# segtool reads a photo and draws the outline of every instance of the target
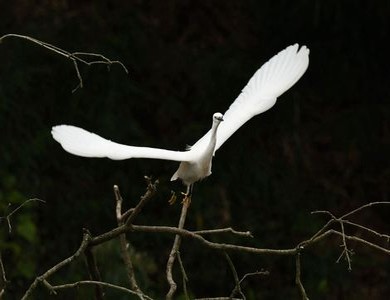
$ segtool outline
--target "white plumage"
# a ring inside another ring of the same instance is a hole
[[[173,180],[180,178],[187,187],[187,194],[193,183],[211,174],[211,164],[213,155],[232,134],[246,122],[254,116],[267,110],[275,104],[277,98],[297,82],[307,69],[309,61],[309,49],[303,46],[299,49],[298,43],[288,47],[280,52],[263,65],[252,77],[237,98],[231,105],[224,115],[216,112],[213,116],[213,124],[211,129],[191,147],[186,151],[174,151],[155,148],[130,146],[117,143],[103,138],[95,134],[74,126],[66,125],[53,126],[52,131],[52,136],[66,151],[75,155],[86,157],[107,157],[111,159],[118,160],[133,158],[145,158],[181,161],[179,168],[172,177]]]

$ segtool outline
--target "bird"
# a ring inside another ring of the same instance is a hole
[[[62,147],[66,151],[77,156],[107,158],[115,160],[121,160],[133,158],[144,158],[176,161],[180,162],[178,169],[171,177],[171,181],[180,179],[186,187],[183,201],[191,201],[192,190],[194,183],[211,175],[212,161],[216,151],[243,125],[253,117],[271,108],[276,102],[277,98],[294,85],[302,76],[308,68],[309,60],[309,49],[304,45],[293,44],[280,51],[260,67],[254,74],[235,100],[224,114],[218,112],[213,114],[211,129],[191,146],[187,146],[186,150],[178,151],[156,148],[125,145],[106,139],[96,134],[72,125],[59,125],[53,126],[51,132],[52,136]]]

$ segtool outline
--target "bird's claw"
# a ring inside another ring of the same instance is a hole
[[[189,206],[191,202],[191,195],[190,195],[186,193],[182,192],[180,193],[184,196],[182,202],[181,200],[181,204],[185,204]],[[176,193],[172,191],[171,193],[172,193],[171,197],[168,201],[169,205],[174,205],[172,204],[176,203],[177,198]]]
[[[182,195],[184,195],[184,197],[181,203],[182,205],[186,204],[188,207],[191,203],[191,195],[186,194],[188,193],[183,193],[182,191]]]
[[[175,193],[175,192],[172,191],[171,193],[172,193],[171,197],[168,201],[169,205],[173,205],[176,201],[177,197]]]

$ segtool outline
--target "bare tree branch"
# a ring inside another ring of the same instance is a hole
[[[181,242],[181,235],[177,234],[176,233],[174,242],[167,262],[166,271],[166,276],[170,287],[166,297],[167,300],[171,300],[177,288],[177,285],[174,280],[173,277],[172,271],[173,265],[175,261],[177,253],[179,250]],[[179,221],[178,228],[179,230],[183,230],[187,213],[188,208],[190,204],[190,201],[183,201],[181,213]]]
[[[189,281],[185,270],[184,265],[181,258],[180,251],[177,251],[177,256],[179,264],[181,270],[182,276],[183,289],[186,300],[188,300],[190,299],[188,294],[187,287],[187,282]]]
[[[378,236],[382,238],[386,238],[388,244],[390,236],[385,234],[380,234],[375,231],[371,229],[356,223],[346,220],[346,218],[355,214],[366,208],[379,205],[386,205],[390,204],[390,202],[385,201],[381,202],[372,202],[361,206],[345,214],[338,218],[335,215],[328,211],[315,211],[311,214],[320,213],[324,214],[329,215],[331,219],[308,241],[313,240],[322,235],[326,229],[330,227],[331,224],[335,223],[339,223],[342,232],[338,232],[342,237],[342,244],[343,250],[336,262],[338,263],[343,256],[347,262],[349,271],[352,271],[351,256],[354,252],[347,247],[346,239],[351,239],[356,237],[353,236],[346,236],[345,234],[344,223],[364,230],[374,235]],[[374,245],[366,240],[360,239],[364,243]],[[385,248],[376,245],[377,249],[386,250]],[[332,231],[330,232],[334,233],[337,231]]]
[[[131,228],[125,227],[120,227],[113,230],[105,233],[92,239],[91,244],[93,245],[97,245],[109,240],[123,232],[134,232],[157,233],[163,233],[179,235],[186,238],[192,238],[200,242],[206,246],[213,249],[221,250],[236,251],[240,251],[249,253],[262,254],[290,255],[294,255],[297,251],[296,248],[286,249],[269,249],[252,247],[230,244],[212,242],[206,239],[202,236],[188,230],[175,227],[163,226],[153,226],[137,225],[133,224]]]
[[[224,253],[225,257],[232,272],[235,283],[235,286],[230,295],[230,297],[234,297],[237,293],[238,294],[243,297],[241,299],[246,300],[246,298],[241,289],[240,281],[235,267],[229,255],[225,252]]]
[[[84,233],[84,235],[80,246],[78,250],[71,256],[65,259],[54,266],[40,276],[38,276],[30,286],[23,296],[21,300],[25,300],[29,298],[37,287],[39,283],[43,283],[47,288],[50,287],[46,284],[47,282],[47,278],[49,277],[65,266],[69,264],[75,260],[77,258],[84,252],[88,245],[90,240],[90,236],[88,233]],[[55,292],[55,290],[50,290],[49,288],[50,292]]]
[[[37,201],[39,202],[46,203],[45,201],[40,199],[34,198],[33,198],[25,201],[21,204],[18,206],[8,214],[0,217],[0,222],[2,219],[6,219],[8,228],[8,232],[11,233],[12,231],[11,221],[10,220],[12,216],[24,206],[31,202]]]
[[[295,248],[283,249],[273,249],[250,247],[238,245],[212,242],[199,235],[187,230],[174,227],[162,226],[131,225],[131,227],[121,226],[103,234],[92,238],[91,245],[95,246],[117,237],[120,234],[124,232],[134,232],[157,233],[177,234],[183,237],[190,238],[197,240],[206,246],[213,249],[243,252],[256,254],[279,255],[284,255],[289,256],[294,255],[299,251],[320,241],[332,234],[338,235],[342,237],[342,233],[332,229],[322,233],[321,235],[311,238],[300,243]],[[362,239],[353,236],[345,235],[346,240],[353,240],[378,250],[386,254],[390,254],[390,250],[387,249]]]
[[[361,206],[347,213],[340,217],[340,219],[345,219],[350,216],[355,214],[366,208],[379,205],[390,205],[390,201],[378,201],[376,202],[372,202]]]
[[[212,298],[196,298],[193,300],[242,300],[242,298],[238,298],[226,297],[214,297]]]
[[[127,218],[121,213],[123,200],[117,186],[114,186],[114,190],[116,202],[116,214],[118,227],[95,237],[91,237],[89,232],[85,232],[82,242],[76,253],[54,266],[42,275],[37,277],[26,292],[22,299],[27,299],[41,282],[52,294],[61,289],[76,287],[82,285],[92,285],[114,288],[131,293],[141,299],[152,299],[138,290],[130,283],[132,290],[106,283],[96,280],[89,280],[63,285],[53,286],[48,282],[48,278],[60,269],[74,260],[82,253],[86,254],[94,247],[118,237],[124,237],[121,243],[122,256],[128,271],[134,277],[134,271],[129,267],[126,256],[128,254],[125,234],[138,232],[159,234],[163,233],[176,235],[167,264],[166,273],[170,288],[166,298],[171,300],[177,288],[172,271],[176,256],[179,262],[183,280],[184,297],[189,298],[186,284],[188,280],[179,252],[180,245],[183,238],[191,238],[198,241],[202,245],[215,250],[224,251],[233,274],[236,286],[230,297],[200,298],[217,300],[226,299],[246,299],[240,285],[246,277],[254,275],[268,275],[266,271],[246,273],[240,281],[238,275],[227,251],[243,253],[251,253],[261,255],[294,256],[296,265],[295,281],[302,298],[308,300],[306,292],[301,281],[301,266],[300,255],[306,248],[314,245],[332,235],[341,238],[343,250],[342,256],[348,256],[347,260],[350,264],[351,251],[347,246],[347,241],[353,241],[379,251],[390,256],[390,250],[374,243],[353,235],[346,234],[344,224],[362,229],[367,227],[349,221],[344,218],[353,214],[348,213],[339,218],[335,217],[332,213],[325,211],[320,212],[328,215],[331,219],[309,239],[301,242],[295,248],[279,249],[260,248],[213,242],[205,238],[203,234],[231,233],[246,236],[250,236],[249,232],[238,232],[230,228],[217,229],[213,230],[191,231],[184,229],[189,202],[184,201],[178,227],[137,225],[132,223],[134,219],[141,211],[145,204],[155,192],[157,181],[152,184],[149,179],[147,190],[134,209],[126,210]],[[375,202],[351,211],[356,213],[365,208],[375,205],[390,204],[390,202]],[[388,238],[388,235],[378,233],[371,229],[367,228],[367,232],[377,237]],[[340,225],[340,231],[329,227],[335,223]],[[235,293],[239,293],[242,298],[232,298]]]
[[[308,240],[301,242],[300,246],[304,247],[306,243],[307,243],[315,239],[319,236],[323,234],[330,226],[331,225],[342,220],[344,222],[346,221],[345,218],[350,216],[364,209],[372,206],[385,205],[390,205],[390,201],[382,201],[378,202],[373,202],[363,205],[352,211],[345,214],[339,218],[336,218],[333,214],[328,211],[313,211],[312,214],[320,213],[329,215],[332,218],[319,230]],[[384,237],[388,238],[387,234]]]
[[[139,294],[143,294],[137,283],[134,272],[134,270],[130,255],[128,251],[128,243],[126,239],[126,234],[124,233],[119,235],[120,247],[121,256],[125,266],[130,285],[131,289]],[[124,225],[122,211],[122,207],[123,199],[120,193],[118,185],[114,185],[114,191],[116,202],[116,215],[118,227]]]
[[[101,287],[106,287],[122,291],[132,295],[135,295],[139,297],[142,297],[149,300],[154,300],[150,297],[142,294],[132,290],[119,286],[105,282],[99,281],[95,281],[87,280],[89,281],[84,280],[86,281],[79,281],[74,283],[52,286],[52,289],[55,291],[72,288],[78,288],[79,286],[88,285],[97,285]]]
[[[341,254],[337,260],[337,264],[344,255],[344,257],[348,264],[348,270],[351,271],[352,269],[351,264],[351,260],[350,255],[354,253],[348,248],[346,241],[344,226],[343,221],[340,221],[340,224],[342,236],[342,245],[339,246],[343,247],[343,250]]]
[[[387,249],[383,247],[377,245],[368,241],[355,236],[345,235],[344,236],[346,240],[348,240],[357,242],[361,244],[377,250],[385,254],[390,255],[390,249]],[[307,246],[316,244],[319,241],[324,239],[329,236],[333,234],[338,236],[343,237],[342,233],[336,230],[332,229],[330,229],[314,239],[309,242],[309,244],[306,244]]]
[[[152,181],[151,177],[149,177],[145,176],[145,180],[147,181],[147,189],[145,193],[141,198],[140,200],[136,206],[132,211],[129,217],[125,220],[123,220],[125,225],[127,226],[131,224],[135,218],[140,212],[145,204],[155,195],[159,181],[155,180],[153,184]]]
[[[0,224],[3,219],[5,219],[7,223],[8,229],[8,233],[11,234],[12,230],[11,217],[23,207],[29,203],[32,202],[36,201],[40,202],[45,203],[45,201],[40,199],[34,198],[33,199],[29,199],[25,201],[14,209],[9,213],[5,215],[0,217]],[[1,252],[0,253],[0,300],[3,299],[3,298],[6,288],[8,281],[6,278],[6,274],[2,259]],[[10,204],[9,204],[7,208],[8,208],[12,205]]]
[[[90,247],[87,247],[84,252],[86,258],[86,262],[89,274],[89,276],[92,281],[96,281],[100,282],[101,280],[101,276],[97,266],[96,260],[92,250]],[[101,285],[95,285],[95,296],[96,300],[103,300],[104,296],[104,293]]]
[[[0,253],[0,300],[3,298],[3,295],[5,291],[7,284],[6,274],[5,271],[2,259],[1,252]]]
[[[16,38],[23,39],[36,44],[51,51],[64,57],[71,60],[74,66],[79,83],[72,91],[73,92],[80,88],[83,88],[83,80],[80,72],[78,63],[81,63],[90,66],[94,64],[102,64],[107,65],[108,71],[111,65],[116,64],[120,65],[127,74],[129,72],[123,63],[117,60],[111,60],[100,54],[84,52],[69,52],[58,47],[50,44],[28,36],[17,34],[7,34],[0,37],[0,43],[4,40],[10,38]],[[88,61],[82,57],[91,58],[95,60]]]
[[[237,231],[230,227],[226,228],[218,229],[207,230],[203,230],[193,231],[195,233],[200,235],[209,234],[229,233],[235,234],[236,235],[245,237],[249,237],[253,238],[253,236],[250,231],[240,232],[242,231]]]
[[[240,284],[247,278],[251,276],[260,276],[258,275],[264,276],[268,276],[270,274],[269,271],[268,271],[260,270],[262,271],[257,271],[244,274],[244,275],[240,281],[239,282]]]
[[[363,230],[380,238],[381,238],[385,239],[389,244],[390,239],[390,235],[379,233],[378,232],[367,227],[347,220],[344,220],[343,223],[349,225]]]
[[[302,300],[309,300],[309,298],[308,298],[304,287],[301,281],[301,266],[300,257],[300,253],[298,252],[295,256],[295,261],[296,271],[295,278],[295,282],[299,290]]]

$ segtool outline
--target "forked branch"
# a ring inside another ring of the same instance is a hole
[[[10,212],[7,214],[3,216],[0,216],[0,224],[3,219],[5,219],[7,223],[8,228],[8,232],[10,233],[12,232],[11,217],[23,207],[29,203],[32,202],[37,202],[46,203],[45,201],[40,199],[34,198],[33,198],[25,201]],[[9,205],[8,208],[10,205],[9,203]]]
[[[83,79],[81,75],[79,67],[79,62],[88,66],[96,64],[102,64],[107,66],[108,70],[110,70],[111,65],[116,64],[120,65],[127,74],[129,72],[123,63],[117,60],[111,60],[104,56],[100,54],[85,52],[70,52],[48,43],[34,38],[33,37],[17,34],[7,34],[0,37],[0,43],[4,40],[10,38],[16,38],[23,39],[36,44],[51,51],[64,57],[71,60],[74,66],[79,83],[72,91],[73,92],[80,88],[84,88]]]

